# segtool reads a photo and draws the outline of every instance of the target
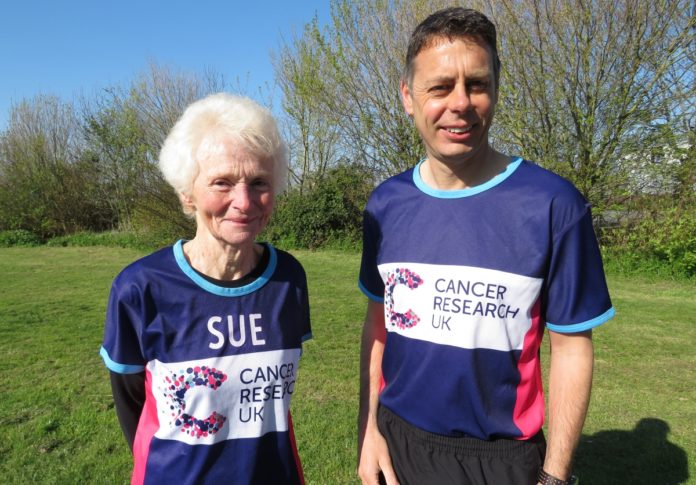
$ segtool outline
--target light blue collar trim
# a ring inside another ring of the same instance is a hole
[[[434,189],[425,184],[420,175],[420,169],[425,159],[420,161],[413,170],[413,181],[417,188],[426,194],[436,198],[447,199],[463,198],[479,194],[496,186],[511,176],[523,161],[522,157],[517,157],[506,167],[505,171],[497,175],[485,183],[474,187],[456,190],[444,190]]]
[[[210,282],[197,273],[190,265],[185,256],[183,250],[183,243],[186,242],[182,239],[173,246],[174,256],[179,267],[184,273],[188,277],[201,288],[216,295],[228,297],[234,297],[246,295],[252,293],[265,285],[269,280],[276,268],[277,264],[277,254],[275,248],[268,243],[264,243],[265,247],[269,250],[269,263],[264,273],[255,280],[247,285],[234,288],[222,287]]]

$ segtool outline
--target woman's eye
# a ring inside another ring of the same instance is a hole
[[[252,182],[252,187],[253,187],[258,190],[267,190],[270,188],[270,184],[265,180],[260,179]]]
[[[221,179],[217,180],[216,179],[213,183],[213,186],[217,188],[227,188],[231,185],[230,184],[228,181]]]

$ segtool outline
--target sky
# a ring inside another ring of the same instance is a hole
[[[71,101],[82,95],[89,96],[112,86],[126,86],[152,63],[174,69],[202,74],[207,69],[223,75],[225,80],[235,85],[237,79],[247,95],[254,97],[258,87],[273,82],[271,51],[279,49],[283,41],[292,39],[316,15],[320,23],[328,23],[330,19],[330,0],[204,0],[194,1],[172,0],[0,0],[0,131],[6,129],[11,105],[39,94],[56,95],[66,101]]]

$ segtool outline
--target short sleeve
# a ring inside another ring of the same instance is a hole
[[[100,353],[108,369],[119,374],[132,374],[144,371],[146,362],[143,354],[139,336],[142,327],[141,296],[135,284],[123,284],[118,277],[112,286],[107,307],[103,342]]]
[[[600,252],[592,224],[592,219],[589,204],[585,203],[575,220],[564,226],[560,232],[554,236],[553,246],[547,281],[545,304],[547,327],[551,330],[563,333],[572,333],[586,331],[605,322],[614,316],[614,312],[608,291]]]
[[[302,327],[301,334],[303,343],[313,338],[312,337],[310,311],[308,288],[305,274],[303,271],[302,278],[302,284],[299,289],[299,303],[301,308],[302,318]]]
[[[368,205],[363,215],[363,245],[361,265],[359,280],[359,286],[362,292],[370,299],[380,303],[384,301],[384,283],[378,269],[378,254],[381,238],[381,233],[377,219],[370,209],[370,205],[368,201]]]

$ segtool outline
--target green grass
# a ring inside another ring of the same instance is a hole
[[[0,249],[0,388],[0,475],[2,483],[19,484],[128,483],[131,463],[128,449],[117,424],[106,371],[98,355],[102,334],[103,316],[111,280],[122,267],[144,253],[132,249],[93,247],[45,247]],[[618,317],[595,331],[596,364],[593,397],[575,467],[584,484],[637,484],[696,483],[696,289],[692,281],[610,276],[609,283]],[[294,252],[306,268],[309,280],[314,339],[305,345],[292,411],[300,453],[308,484],[353,484],[355,480],[355,448],[359,338],[366,300],[356,287],[359,254],[333,251]],[[546,345],[541,357],[547,359]]]

